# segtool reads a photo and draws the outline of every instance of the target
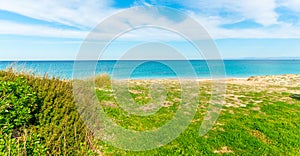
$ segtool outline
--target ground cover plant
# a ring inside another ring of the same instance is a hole
[[[199,88],[193,92],[200,96],[198,108],[195,116],[187,129],[177,138],[166,145],[153,150],[137,152],[118,149],[102,141],[95,139],[91,134],[80,117],[75,105],[72,90],[72,81],[44,77],[44,78],[33,76],[29,74],[17,74],[11,70],[0,72],[0,155],[109,155],[216,155],[300,155],[300,102],[295,95],[299,94],[300,85],[294,82],[299,82],[296,75],[292,78],[290,84],[288,76],[283,76],[286,83],[274,83],[281,80],[280,76],[274,77],[274,81],[263,77],[254,77],[247,80],[227,80],[226,102],[217,121],[211,130],[203,136],[199,137],[199,128],[204,117],[211,97],[211,81],[199,81]],[[140,116],[129,113],[120,108],[115,98],[115,94],[110,82],[109,76],[102,75],[95,78],[95,88],[100,105],[108,116],[117,124],[125,128],[139,131],[154,130],[163,125],[172,118],[180,105],[181,100],[181,87],[179,82],[175,80],[161,80],[167,91],[166,98],[161,109],[152,116]],[[146,105],[151,99],[149,88],[152,80],[131,80],[122,84],[129,85],[129,91],[132,98],[141,106]]]
[[[199,129],[207,108],[211,95],[211,82],[205,81],[199,83],[199,91],[196,90],[201,97],[196,115],[187,130],[182,133],[177,139],[166,145],[154,150],[138,152],[133,152],[117,149],[100,141],[99,144],[104,154],[151,155],[183,154],[184,155],[215,155],[219,154],[234,155],[300,155],[300,104],[299,100],[290,97],[294,93],[299,91],[296,86],[292,83],[286,85],[277,85],[273,83],[268,84],[264,83],[253,83],[252,80],[243,80],[243,83],[227,82],[227,87],[226,102],[218,119],[212,130],[208,132],[205,136],[199,138]],[[102,106],[110,117],[119,125],[130,129],[143,131],[144,130],[152,130],[161,126],[171,119],[176,111],[180,101],[180,86],[177,81],[167,80],[164,82],[168,92],[164,107],[153,116],[147,117],[142,117],[129,114],[120,108],[114,98],[113,90],[109,87],[97,88],[98,98]],[[142,104],[147,103],[151,97],[149,97],[147,86],[152,83],[150,81],[136,80],[129,81],[130,91],[133,98]]]

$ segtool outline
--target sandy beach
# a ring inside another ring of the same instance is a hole
[[[260,76],[254,76],[246,78],[234,78],[214,79],[202,78],[198,79],[186,78],[178,79],[174,78],[160,79],[131,79],[128,81],[132,82],[139,83],[145,82],[143,83],[163,82],[170,82],[189,81],[208,82],[212,82],[216,81],[220,82],[224,82],[228,84],[251,85],[249,86],[278,86],[293,87],[300,86],[300,74],[286,74],[282,75],[278,75]],[[125,82],[128,80],[115,80],[113,81],[120,82]]]
[[[247,105],[242,99],[247,97],[243,94],[252,92],[256,93],[261,92],[265,92],[266,96],[284,92],[285,93],[293,95],[294,94],[300,94],[300,75],[296,74],[287,74],[283,75],[258,76],[246,78],[230,78],[211,80],[213,79],[158,79],[136,80],[138,79],[129,80],[129,85],[137,85],[146,86],[150,84],[154,84],[156,83],[161,84],[165,84],[166,86],[170,86],[179,87],[181,82],[195,82],[195,81],[199,82],[199,86],[210,86],[212,83],[217,82],[225,83],[226,89],[225,94],[226,104],[223,105],[226,107],[236,107],[234,108],[243,107],[247,107]],[[271,97],[274,101],[279,100],[285,101],[289,101],[290,97],[289,96],[281,98]],[[261,103],[263,99],[257,100],[259,99],[249,99],[253,104],[257,104]],[[127,80],[116,80],[121,84],[127,82]],[[252,109],[260,110],[259,106]],[[210,87],[206,88],[209,90]]]

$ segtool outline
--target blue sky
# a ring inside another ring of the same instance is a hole
[[[89,0],[82,1],[78,0],[43,0],[39,1],[33,0],[0,0],[0,60],[70,60],[75,59],[82,42],[90,31],[98,24],[105,19],[125,9],[138,6],[166,6],[180,10],[199,22],[207,31],[211,35],[224,59],[258,57],[258,58],[271,57],[300,57],[300,0],[246,0],[242,1],[230,0],[162,0]],[[104,59],[116,59],[124,50],[140,40],[144,40],[149,38],[156,39],[163,36],[166,40],[170,39],[169,43],[182,49],[190,59],[196,59],[199,57],[193,54],[193,49],[186,46],[181,39],[176,40],[169,34],[165,32],[146,29],[142,32],[131,33],[124,37],[121,41],[117,41],[108,51]],[[154,15],[142,16],[145,21],[155,19]],[[115,30],[120,25],[125,23],[118,23],[106,29]],[[167,17],[170,19],[163,19],[162,22],[169,22],[171,17]],[[180,25],[181,20],[178,20],[176,24]]]

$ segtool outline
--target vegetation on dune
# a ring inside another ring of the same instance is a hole
[[[71,82],[58,80],[59,79],[50,79],[46,77],[42,78],[35,77],[27,74],[16,74],[11,70],[6,71],[0,71],[0,151],[0,155],[56,155],[70,155],[91,153],[90,146],[93,139],[85,126],[78,113],[74,102]]]
[[[106,87],[111,85],[111,79],[109,75],[105,74],[102,74],[95,76],[95,78],[93,78],[96,87],[100,87],[101,88]]]
[[[226,103],[214,127],[205,136],[199,136],[199,128],[208,108],[211,96],[211,82],[199,82],[199,90],[195,90],[193,96],[200,95],[197,112],[189,126],[179,137],[166,145],[153,150],[137,152],[118,149],[105,142],[94,139],[81,119],[77,111],[74,101],[71,81],[64,81],[56,79],[40,78],[25,74],[16,74],[11,71],[0,71],[0,155],[95,155],[99,154],[108,155],[300,155],[300,102],[298,98],[300,86],[290,85],[263,84],[249,85],[242,83],[227,83]],[[176,80],[166,80],[161,83],[166,88],[166,97],[163,102],[163,106],[153,115],[141,116],[129,113],[120,107],[115,97],[114,87],[111,86],[111,79],[106,75],[101,75],[94,78],[96,92],[99,103],[107,115],[117,124],[125,128],[138,131],[155,130],[170,121],[180,106],[182,88]],[[120,85],[128,85],[130,95],[139,106],[147,106],[151,98],[149,88],[151,80],[132,80],[128,82],[120,82]],[[253,78],[248,83],[257,80]]]

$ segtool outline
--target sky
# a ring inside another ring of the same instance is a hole
[[[0,0],[0,60],[75,60],[83,42],[87,36],[98,24],[111,17],[127,9],[140,6],[147,7],[164,6],[172,8],[182,12],[198,22],[208,33],[215,43],[223,59],[264,58],[300,58],[300,0],[244,0],[242,1],[234,0],[120,0],[42,0],[38,1],[34,0]],[[185,40],[174,33],[162,30],[144,28],[146,29],[135,30],[121,36],[108,48],[102,59],[117,59],[127,50],[142,43],[155,41],[162,42],[167,42],[169,46],[175,47],[183,53],[190,59],[200,59],[201,56],[196,55],[195,49],[187,44]],[[180,20],[173,20],[177,17],[167,16],[158,16],[154,14],[132,14],[135,19],[145,23],[153,21],[157,21],[168,24],[172,23],[177,26],[184,28],[184,19]],[[117,31],[124,25],[129,25],[133,20],[122,19],[109,25],[103,30],[106,33]]]

